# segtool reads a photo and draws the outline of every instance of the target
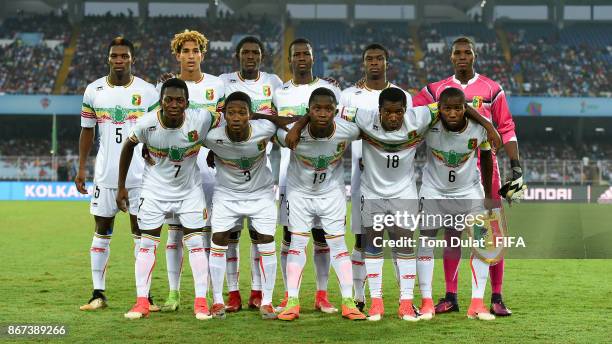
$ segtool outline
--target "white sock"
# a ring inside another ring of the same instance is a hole
[[[317,290],[321,290],[326,291],[328,285],[330,266],[330,249],[327,244],[314,242],[313,248],[314,254],[314,258],[316,281],[316,286]]]
[[[184,241],[185,245],[189,251],[189,261],[194,279],[195,297],[206,297],[208,285],[208,260],[203,245],[202,236],[201,232],[192,233],[184,236]]]
[[[260,275],[263,281],[262,296],[262,305],[267,305],[272,303],[273,290],[274,288],[276,277],[277,262],[275,250],[275,242],[263,244],[257,244],[257,249],[260,254],[260,262],[257,270],[260,270]]]
[[[286,267],[287,267],[288,252],[290,247],[290,243],[288,243],[284,240],[283,239],[281,246],[281,255],[280,260],[281,270],[284,286],[285,291],[288,291],[287,275],[287,271]]]
[[[338,277],[342,298],[352,297],[353,289],[353,283],[352,266],[347,247],[344,239],[344,235],[340,235],[338,236],[326,236],[326,240],[329,247],[329,255],[331,258],[331,263]]]
[[[370,298],[382,298],[382,276],[383,266],[384,260],[382,256],[369,256],[366,252],[365,259],[365,265],[367,273],[367,276],[370,293]]]
[[[137,297],[148,297],[149,295],[151,283],[153,269],[155,265],[156,257],[156,250],[159,243],[159,237],[155,237],[147,235],[142,235],[141,240],[140,249],[136,261],[135,268],[135,272],[137,292]]]
[[[418,243],[419,243],[416,266],[419,284],[419,288],[421,293],[422,298],[432,298],[432,282],[434,267],[434,247],[426,247],[430,245],[423,246],[419,237]],[[433,238],[429,238],[428,241],[433,241]]]
[[[364,259],[364,252],[354,248],[351,257],[353,273],[353,281],[355,293],[355,299],[358,301],[365,302],[365,291],[366,271]]]
[[[397,260],[400,279],[400,300],[412,300],[414,293],[414,287],[416,275],[416,262],[414,254],[407,254],[397,253]]]
[[[258,245],[251,243],[250,247],[251,257],[251,291],[262,291],[262,282],[260,270],[259,266],[260,256]]]
[[[94,290],[105,290],[105,277],[106,269],[110,253],[110,247],[111,235],[101,236],[97,234],[94,234],[90,250],[91,266],[93,286]]]
[[[235,241],[230,239],[226,255],[227,257],[227,261],[226,274],[228,291],[235,291],[239,290],[239,285],[238,281],[239,277],[239,247],[238,240]]]
[[[400,282],[399,275],[400,277],[399,270],[397,260],[397,253],[393,250],[391,251],[392,257],[392,261],[394,269],[395,270],[393,270],[396,281],[398,283],[398,287]]]
[[[183,259],[183,232],[181,226],[170,225],[168,231],[168,235],[166,247],[166,258],[169,287],[170,291],[176,291],[180,290],[180,279],[182,271]],[[202,239],[200,235],[198,239]]]
[[[226,258],[227,246],[218,246],[213,241],[211,248],[209,260],[209,269],[211,277],[212,286],[213,292],[213,300],[214,304],[224,304],[223,295],[223,287],[226,267],[227,263]]]
[[[489,264],[484,262],[478,258],[472,255],[470,260],[470,264],[472,277],[472,298],[483,299],[486,287],[488,275],[489,275]]]
[[[302,274],[306,261],[306,247],[310,238],[310,233],[299,233],[301,234],[291,233],[291,242],[289,251],[293,254],[288,255],[287,260],[286,272],[287,276],[287,289],[289,297],[298,297]]]
[[[139,235],[135,235],[133,234],[134,250],[134,258],[136,259],[137,256],[140,248],[140,239],[141,239]]]

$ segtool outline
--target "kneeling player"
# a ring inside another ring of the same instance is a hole
[[[439,100],[439,109],[441,121],[435,124],[425,136],[427,148],[427,161],[423,171],[423,182],[420,192],[425,222],[421,230],[421,237],[418,255],[417,266],[420,287],[424,298],[430,298],[428,303],[432,307],[431,297],[431,287],[433,271],[433,245],[426,244],[437,235],[437,230],[442,227],[441,218],[451,216],[456,219],[467,214],[475,215],[484,212],[487,201],[491,200],[492,160],[490,148],[485,129],[465,117],[466,106],[464,92],[455,88],[447,88],[441,94]],[[492,320],[496,318],[484,306],[483,300],[488,274],[488,264],[473,256],[470,260],[472,275],[472,300],[466,316],[471,319]],[[430,320],[434,313],[433,307],[421,310],[422,318]],[[477,148],[481,149],[482,185],[477,163]],[[463,223],[450,225],[455,229],[462,229]]]
[[[119,168],[119,189],[116,202],[121,210],[126,210],[127,193],[125,182],[134,148],[138,143],[146,144],[151,156],[152,164],[146,165],[143,181],[143,188],[138,208],[138,219],[142,234],[140,250],[137,257],[135,269],[137,292],[137,301],[131,310],[125,314],[125,318],[134,319],[149,316],[149,307],[148,294],[162,225],[167,217],[173,216],[178,218],[183,229],[183,241],[189,252],[189,259],[194,279],[195,293],[194,312],[197,319],[202,320],[211,318],[207,304],[206,295],[208,283],[208,262],[203,245],[202,230],[205,225],[205,201],[196,161],[199,149],[205,136],[212,125],[218,123],[217,118],[207,110],[185,111],[188,107],[189,91],[184,81],[175,78],[165,81],[161,89],[161,99],[162,110],[146,114],[132,131],[121,152]]]
[[[286,307],[277,317],[282,320],[293,320],[299,317],[300,306],[298,297],[301,277],[306,261],[306,249],[310,236],[310,230],[318,219],[321,222],[330,251],[331,263],[338,277],[342,296],[342,316],[352,320],[364,320],[365,316],[356,308],[352,298],[353,284],[351,263],[344,237],[345,230],[346,202],[344,190],[342,157],[348,145],[359,136],[359,130],[357,126],[344,120],[335,118],[337,102],[334,93],[326,88],[318,88],[312,92],[309,101],[309,124],[302,132],[304,139],[291,153],[287,181],[287,207],[291,240],[287,261],[288,302]],[[280,144],[285,145],[286,132],[278,129],[277,136]]]
[[[276,277],[277,266],[274,237],[277,221],[277,210],[274,197],[272,173],[267,166],[266,146],[276,131],[276,125],[266,120],[251,120],[251,98],[243,92],[235,92],[226,98],[224,113],[226,122],[219,127],[210,131],[205,140],[206,146],[214,152],[217,171],[213,203],[215,208],[212,218],[212,240],[210,258],[210,269],[212,282],[214,303],[211,310],[213,317],[225,317],[225,310],[222,293],[227,261],[226,255],[232,229],[239,220],[241,224],[243,216],[249,218],[254,230],[250,231],[251,237],[257,248],[260,255],[258,267],[263,283],[260,311],[263,319],[275,319],[276,315],[272,306],[272,295]]]

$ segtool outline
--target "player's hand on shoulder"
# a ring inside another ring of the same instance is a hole
[[[330,83],[334,86],[340,88],[340,84],[335,78],[329,77],[322,77],[321,79],[326,81]]]
[[[121,186],[118,190],[116,198],[116,202],[118,207],[121,211],[126,212],[128,211],[128,205],[129,201],[128,192],[126,188]]]
[[[355,87],[359,88],[360,89],[364,89],[366,85],[366,81],[365,77],[363,77],[355,83]]]
[[[158,80],[158,83],[163,83],[168,80],[176,77],[173,73],[163,73]]]
[[[83,170],[79,170],[76,175],[74,181],[77,189],[79,193],[83,194],[87,194],[87,190],[85,184],[86,172]]]
[[[214,156],[215,158],[214,152],[211,150],[210,149],[207,155],[206,160],[208,167],[213,168],[217,167],[216,166],[214,160]]]
[[[285,137],[285,143],[287,147],[293,150],[296,148],[301,138],[300,135],[301,135],[301,131],[296,127],[290,129]]]

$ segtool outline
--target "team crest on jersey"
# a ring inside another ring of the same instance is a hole
[[[481,96],[474,96],[472,102],[472,107],[476,109],[480,109],[482,107],[483,101],[483,97]]]
[[[198,132],[195,130],[193,130],[188,133],[188,138],[189,142],[194,142],[198,141],[199,137]]]
[[[257,149],[260,151],[264,151],[266,148],[267,143],[265,139],[260,140],[257,144]]]
[[[264,85],[263,88],[263,95],[266,97],[270,97],[271,95],[271,87],[268,85]]]
[[[183,159],[184,155],[187,150],[187,148],[175,147],[177,146],[171,146],[168,154],[170,161],[173,161],[178,162],[183,161]]]
[[[142,99],[141,95],[137,94],[133,94],[131,100],[132,105],[137,106],[141,105]]]
[[[114,124],[124,123],[127,117],[127,110],[120,106],[116,106],[115,108],[110,111],[110,116]]]
[[[477,144],[477,139],[475,138],[470,138],[468,142],[468,149],[473,150],[476,148]]]
[[[417,136],[417,131],[415,130],[408,132],[408,139],[411,140],[415,139]]]
[[[315,170],[319,171],[321,170],[325,170],[329,167],[330,161],[331,161],[333,157],[323,156],[325,155],[320,155],[316,160],[314,166]]]
[[[211,101],[213,100],[215,95],[214,93],[214,89],[206,89],[206,91],[205,96],[207,100]]]

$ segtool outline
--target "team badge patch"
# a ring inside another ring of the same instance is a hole
[[[264,85],[263,88],[263,95],[266,97],[270,97],[271,95],[271,87],[267,85]]]
[[[205,95],[207,100],[211,101],[213,100],[215,95],[214,93],[214,89],[206,89],[206,91]]]
[[[470,138],[468,142],[468,149],[473,150],[476,148],[477,144],[477,139],[475,138]]]
[[[472,102],[472,107],[476,109],[480,109],[482,107],[483,101],[483,97],[481,96],[474,96]]]
[[[133,94],[131,100],[132,105],[137,106],[141,105],[141,101],[142,101],[141,95],[137,94]]]
[[[189,142],[194,142],[198,141],[199,136],[197,131],[195,130],[193,130],[188,133],[188,138]]]
[[[507,226],[504,213],[502,208],[496,208],[491,211],[491,214],[483,214],[482,226],[475,222],[473,226],[467,228],[472,239],[484,243],[484,247],[473,247],[472,251],[479,259],[492,265],[498,263],[503,257],[505,250],[504,239],[507,235]]]

